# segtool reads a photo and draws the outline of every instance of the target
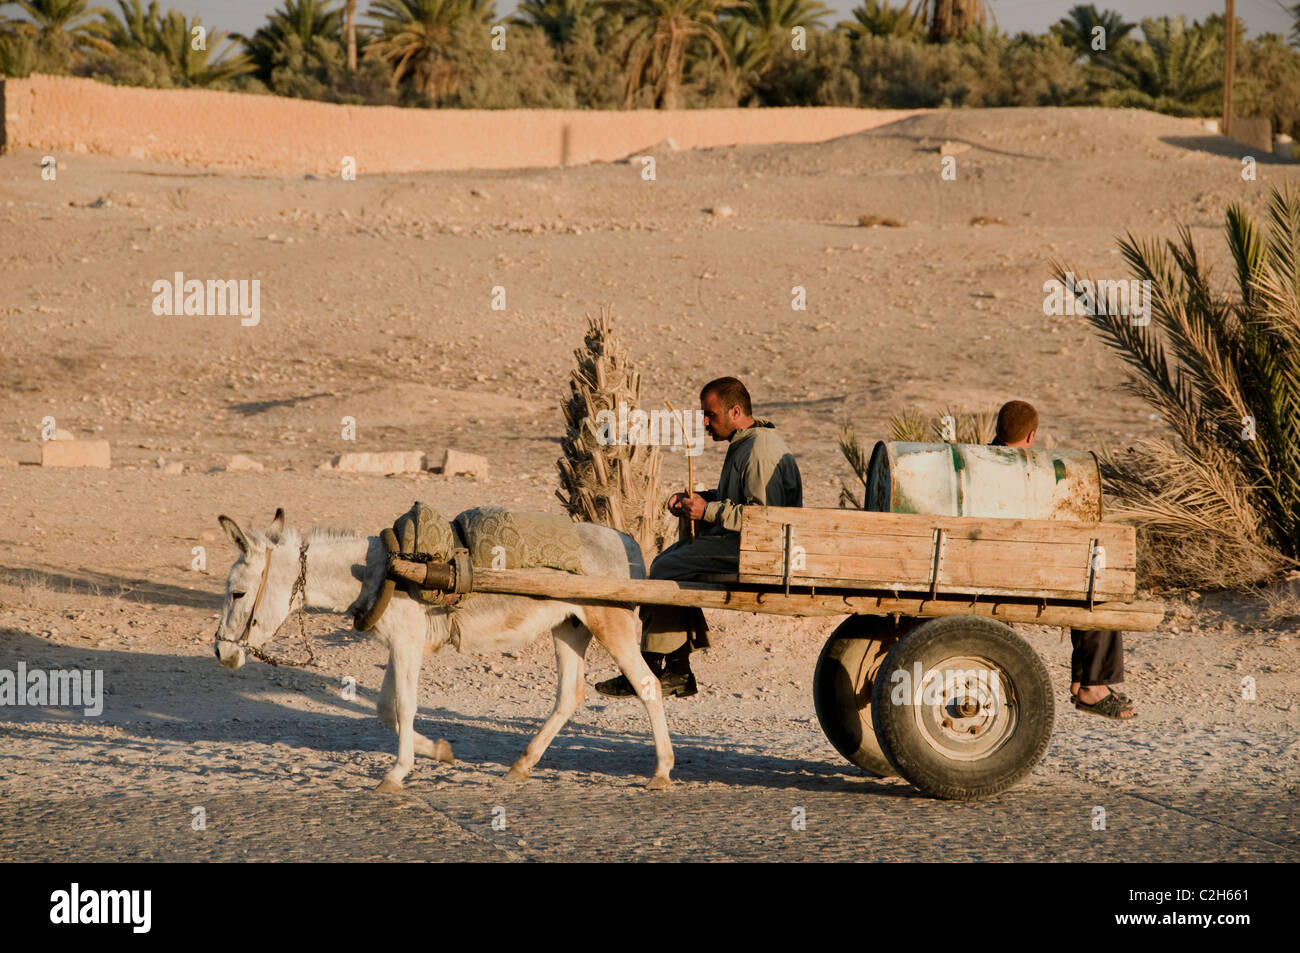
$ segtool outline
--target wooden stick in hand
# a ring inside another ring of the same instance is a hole
[[[687,500],[694,493],[693,458],[689,453],[690,447],[683,415],[673,407],[671,401],[665,400],[667,407],[677,418],[682,429],[683,443],[688,459],[688,483],[686,489]],[[694,538],[694,524],[688,512],[679,516],[679,539],[689,540]]]

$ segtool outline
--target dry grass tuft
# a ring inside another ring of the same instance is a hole
[[[1256,588],[1256,592],[1262,603],[1261,616],[1267,624],[1276,624],[1289,622],[1300,618],[1300,573],[1290,573],[1287,578],[1272,586]]]
[[[858,225],[862,227],[883,227],[898,228],[905,227],[904,223],[892,218],[878,215],[874,214],[864,214],[858,217]]]

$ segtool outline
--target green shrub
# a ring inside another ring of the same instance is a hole
[[[454,92],[435,101],[439,106],[485,109],[528,108],[576,108],[577,100],[572,87],[565,82],[564,71],[544,31],[539,27],[514,26],[508,30],[506,49],[498,52],[491,49],[491,36],[480,25],[464,22],[453,27],[449,55],[463,79]]]
[[[1238,62],[1236,84],[1234,88],[1234,107],[1238,115],[1269,117],[1275,131],[1300,139],[1300,49],[1288,46],[1280,35],[1266,34],[1243,45]]]
[[[772,58],[767,68],[752,86],[757,102],[767,106],[864,106],[859,78],[852,66],[853,43],[845,33],[818,32],[809,34],[807,51],[783,49]]]

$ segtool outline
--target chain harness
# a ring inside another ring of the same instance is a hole
[[[304,667],[314,662],[314,652],[306,633],[304,622],[307,542],[304,537],[299,549],[300,570],[291,590],[290,599],[290,609],[292,613],[295,598],[299,599],[297,611],[300,639],[306,646],[307,656],[305,660],[297,661],[279,657],[250,644],[249,640],[256,615],[265,591],[269,575],[272,550],[268,550],[266,561],[252,609],[240,638],[235,640],[217,638],[221,642],[239,645],[250,655],[273,666]]]

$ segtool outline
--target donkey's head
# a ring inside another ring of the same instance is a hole
[[[298,555],[292,548],[279,546],[284,527],[284,509],[277,509],[272,524],[264,533],[244,533],[231,518],[223,515],[218,518],[221,526],[241,552],[228,574],[224,603],[215,640],[215,654],[222,664],[234,671],[244,665],[248,648],[259,648],[270,640],[291,612],[294,585],[300,570]]]

